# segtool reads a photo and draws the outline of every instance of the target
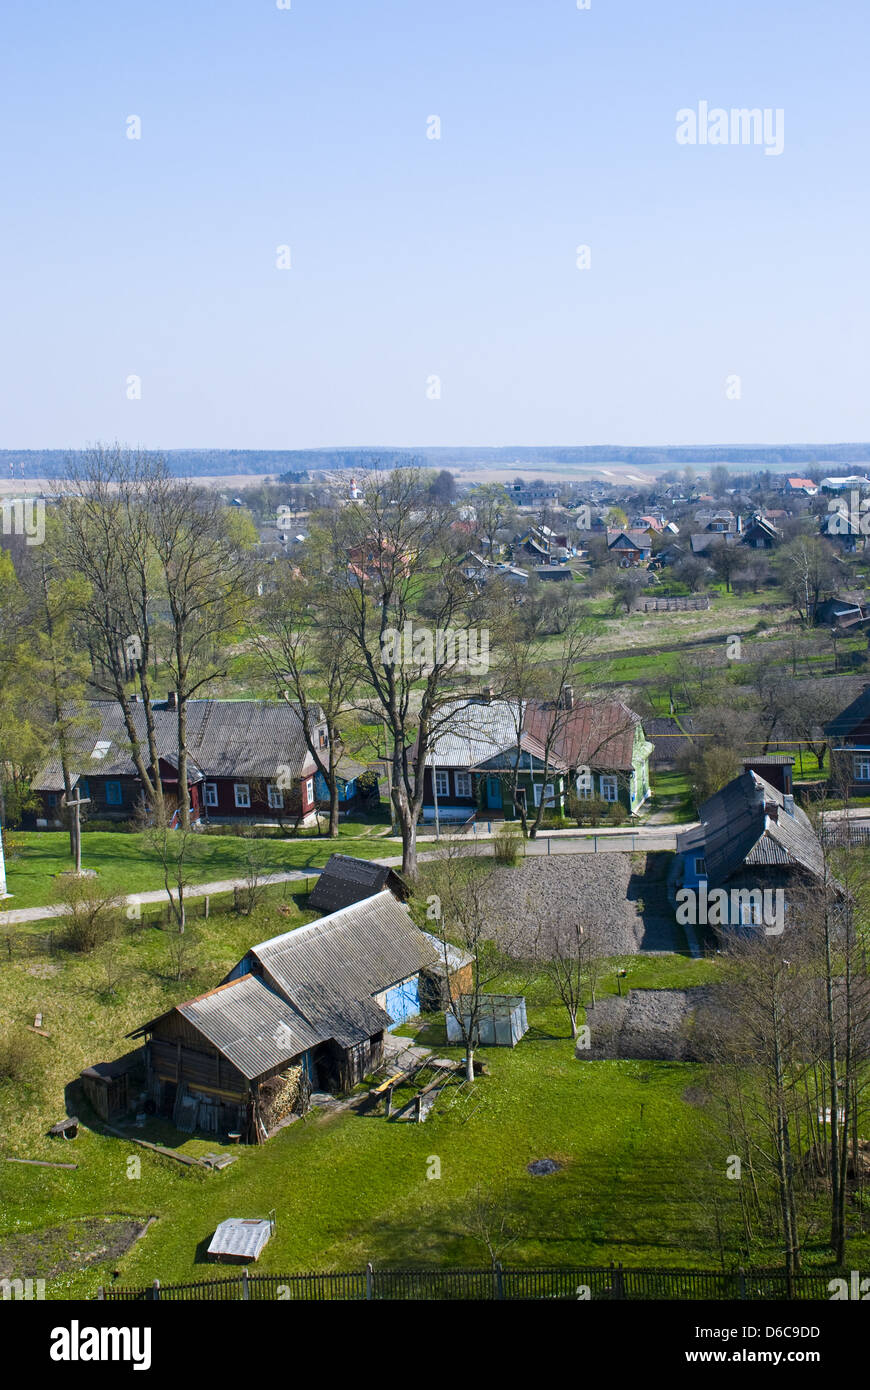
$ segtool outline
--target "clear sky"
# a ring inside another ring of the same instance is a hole
[[[870,440],[868,342],[870,4],[863,0],[593,0],[585,11],[573,0],[296,0],[285,10],[273,0],[44,0],[4,6],[0,30],[2,336],[0,340],[0,448],[74,447],[109,438],[156,447],[286,448],[337,445],[767,443]],[[783,110],[784,151],[769,156],[762,145],[678,145],[676,112],[699,106]],[[577,269],[577,245],[590,246],[590,269]],[[141,118],[141,140],[128,139],[128,116]],[[278,247],[290,246],[291,269],[277,269]],[[441,139],[427,139],[428,117],[440,117]],[[127,399],[131,375],[141,379],[141,399]]]

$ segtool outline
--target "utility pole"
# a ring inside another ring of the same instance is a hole
[[[77,875],[81,876],[81,830],[80,809],[83,805],[90,804],[90,797],[82,798],[77,791],[75,800],[66,799],[66,807],[74,811],[74,826],[75,856],[76,864],[75,871]]]

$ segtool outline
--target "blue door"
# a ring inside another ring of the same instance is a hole
[[[388,1031],[392,1031],[396,1027],[420,1013],[419,992],[419,977],[415,976],[387,990],[384,1006],[385,1010],[392,1020]]]
[[[502,789],[500,779],[496,777],[490,777],[486,779],[486,803],[488,808],[493,809],[502,809]]]

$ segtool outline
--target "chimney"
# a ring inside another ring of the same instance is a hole
[[[737,519],[737,533],[741,534],[743,530],[743,524],[742,517],[739,513]]]
[[[574,705],[574,689],[573,685],[566,685],[564,688],[563,697],[564,707],[569,710],[573,709]]]
[[[177,710],[178,706],[177,691],[169,691],[167,697],[167,708],[170,710]]]
[[[794,818],[795,810],[794,796],[791,794],[784,794],[783,801],[783,809],[786,814]]]

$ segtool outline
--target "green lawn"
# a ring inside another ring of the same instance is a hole
[[[48,1297],[92,1296],[117,1268],[125,1285],[204,1278],[213,1271],[202,1252],[219,1220],[277,1212],[277,1231],[258,1264],[263,1271],[359,1268],[369,1259],[382,1266],[486,1264],[485,1252],[469,1228],[468,1205],[477,1187],[503,1196],[516,1239],[505,1253],[506,1262],[556,1264],[587,1262],[713,1267],[716,1261],[709,1199],[714,1186],[728,1230],[736,1230],[735,1192],[722,1173],[722,1146],[698,1100],[703,1070],[686,1064],[577,1061],[565,1018],[541,981],[501,980],[500,988],[524,988],[531,1031],[516,1049],[480,1050],[492,1073],[476,1082],[473,1096],[448,1108],[443,1097],[425,1124],[388,1124],[381,1115],[310,1113],[260,1148],[228,1147],[238,1160],[221,1174],[186,1168],[87,1126],[90,1112],[75,1099],[85,1125],[74,1143],[51,1142],[44,1130],[64,1113],[64,1088],[85,1064],[118,1055],[131,1045],[124,1037],[135,1025],[214,984],[252,941],[308,919],[303,899],[288,900],[282,911],[272,904],[248,918],[224,914],[198,925],[197,974],[181,984],[164,977],[166,934],[152,929],[137,931],[116,946],[130,973],[115,997],[105,995],[100,958],[56,953],[34,975],[32,957],[0,965],[0,1013],[19,1026],[40,1010],[49,1039],[32,1035],[33,1063],[27,1082],[0,1084],[0,1114],[6,1154],[79,1163],[75,1172],[4,1164],[0,1259],[5,1239],[67,1227],[54,1252],[75,1246],[76,1221],[108,1215],[159,1219],[128,1254],[81,1269],[72,1265],[49,1279]],[[686,985],[716,978],[718,961],[636,956],[608,962],[598,992],[617,989],[617,967],[629,971],[620,987]],[[223,1149],[218,1139],[188,1137],[152,1120],[146,1131],[130,1131],[194,1154]],[[420,1037],[448,1054],[441,1016],[429,1016]],[[525,1165],[545,1156],[565,1165],[552,1177],[532,1178]],[[867,1242],[855,1239],[849,1258],[867,1259]],[[777,1263],[778,1252],[761,1249],[755,1263]],[[428,1178],[437,1157],[441,1177]],[[825,1257],[811,1246],[807,1261]]]
[[[7,863],[7,887],[13,897],[2,904],[5,909],[53,904],[62,898],[56,875],[70,869],[69,842],[66,832],[13,832],[11,836],[17,850]],[[142,834],[105,831],[83,832],[82,865],[95,870],[106,892],[123,895],[163,888],[162,867],[155,852],[146,845]],[[266,873],[322,867],[335,850],[365,858],[391,857],[401,851],[381,838],[384,825],[349,822],[341,827],[338,841],[312,836],[289,840],[257,840],[257,853],[262,849]],[[244,875],[249,841],[235,836],[202,836],[194,838],[189,849],[189,881],[196,884]]]

